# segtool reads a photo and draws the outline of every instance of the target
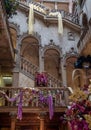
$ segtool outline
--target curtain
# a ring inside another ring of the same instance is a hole
[[[63,33],[63,28],[62,17],[60,13],[58,15],[58,33],[62,35]]]
[[[30,9],[29,10],[29,34],[33,34],[34,28],[33,23],[34,25],[34,15],[33,8],[33,4],[29,4]]]

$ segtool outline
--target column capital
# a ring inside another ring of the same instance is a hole
[[[39,113],[39,119],[44,119],[47,114],[46,112],[43,112]]]
[[[16,118],[17,113],[15,112],[10,112],[9,114],[11,118]]]

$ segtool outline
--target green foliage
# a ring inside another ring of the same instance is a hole
[[[4,3],[7,15],[9,16],[7,17],[10,17],[15,14],[16,14],[16,10],[18,6],[18,2],[15,0],[4,0]]]

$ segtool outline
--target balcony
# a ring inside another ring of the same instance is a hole
[[[79,18],[77,15],[73,15],[73,14],[60,9],[51,9],[47,7],[40,3],[34,2],[33,1],[31,2],[26,0],[26,1],[21,0],[17,1],[19,2],[19,6],[23,9],[24,9],[28,10],[29,8],[29,3],[32,3],[33,5],[34,10],[35,14],[37,14],[41,16],[42,16],[42,19],[43,17],[45,21],[48,21],[52,23],[54,22],[52,21],[57,22],[58,18],[57,17],[59,16],[53,16],[56,14],[59,12],[60,12],[64,21],[65,22],[69,23],[76,27],[77,29],[78,27],[78,31],[80,29]],[[50,15],[51,14],[53,15]]]
[[[23,113],[34,113],[45,112],[49,112],[49,107],[48,98],[52,97],[53,105],[54,112],[64,112],[68,103],[67,99],[68,89],[66,88],[56,88],[50,87],[51,88],[45,87],[29,88],[22,88],[18,87],[20,88],[8,87],[0,87],[0,113],[5,112],[5,113],[10,112],[17,112],[17,106],[19,109],[19,104],[23,104],[21,105],[22,107]],[[22,92],[22,97],[21,95]]]

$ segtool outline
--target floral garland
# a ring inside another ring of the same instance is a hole
[[[0,90],[0,92],[1,96],[7,99],[7,101],[12,102],[17,101],[19,99],[18,107],[17,118],[17,119],[21,120],[22,118],[22,106],[23,100],[24,92],[29,91],[30,93],[30,97],[32,93],[33,96],[36,92],[37,94],[38,92],[39,100],[42,104],[45,103],[49,106],[49,116],[51,120],[52,118],[54,113],[53,110],[53,98],[51,94],[51,93],[47,96],[46,97],[38,90],[36,90],[28,88],[24,88],[23,90],[18,93],[20,94],[16,94],[18,95],[12,98],[9,98],[7,94],[3,91]],[[31,101],[31,98],[30,99]]]
[[[68,128],[71,130],[90,130],[91,128],[91,101],[89,99],[89,95],[91,92],[91,86],[90,84],[87,88],[86,90],[86,88],[82,90],[79,88],[73,92],[73,94],[69,97],[70,101],[68,108],[63,116],[62,118],[61,116],[61,119],[64,123],[64,121],[68,122]]]

